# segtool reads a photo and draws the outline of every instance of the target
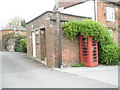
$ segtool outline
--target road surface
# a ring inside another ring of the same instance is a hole
[[[118,88],[115,86],[110,84],[95,80],[89,78],[81,77],[79,76],[66,73],[54,70],[46,67],[40,63],[30,59],[26,58],[24,53],[14,52],[0,52],[0,55],[2,55],[2,88]]]

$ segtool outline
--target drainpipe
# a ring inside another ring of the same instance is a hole
[[[58,10],[59,8],[59,0],[56,0],[56,17],[57,31],[57,39],[56,37],[57,41],[57,49],[58,57],[57,55],[58,63],[58,68],[61,68],[62,62],[62,34],[60,22],[60,11]]]
[[[96,12],[96,2],[95,1],[97,0],[93,0],[94,4],[94,20],[97,21]]]

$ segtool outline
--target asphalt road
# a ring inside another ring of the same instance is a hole
[[[54,70],[46,67],[40,63],[30,59],[26,58],[24,53],[14,52],[0,52],[0,55],[2,55],[2,88],[117,88],[116,86],[106,83],[95,80],[92,79],[79,76],[66,73]]]

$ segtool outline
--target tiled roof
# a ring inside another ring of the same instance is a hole
[[[47,13],[55,13],[52,11],[47,11],[38,16],[26,23],[27,24],[28,24],[36,19],[37,19],[42,16],[46,14]],[[84,18],[89,18],[92,19],[89,17],[81,16],[73,15],[69,14],[61,13],[60,14],[71,16]],[[54,20],[52,18],[49,19]]]
[[[84,3],[86,1],[90,1],[88,0],[60,0],[59,5],[59,7],[62,7],[67,8],[77,4]],[[57,9],[56,8],[56,6],[55,6],[53,10]]]
[[[5,30],[16,30],[25,31],[27,29],[25,27],[19,26],[9,25],[4,28],[0,30],[2,31]]]
[[[60,0],[59,7],[62,7],[67,8],[78,4],[83,3],[87,1],[91,1],[89,0]],[[118,0],[95,0],[95,1],[108,2],[118,5],[120,5],[120,1]],[[56,7],[56,4],[53,10],[54,12],[56,8]]]

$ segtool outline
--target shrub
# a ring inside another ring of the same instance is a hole
[[[115,45],[109,44],[111,45],[107,45],[100,47],[102,48],[102,52],[99,52],[99,56],[102,56],[98,58],[100,58],[100,60],[99,60],[101,64],[110,65],[115,65],[119,63],[119,62],[118,58],[119,60],[118,53],[118,47]]]
[[[25,36],[19,35],[17,37],[16,35],[15,45],[14,46],[14,50],[17,52],[27,52],[27,45],[26,41]]]
[[[120,62],[120,47],[118,47],[118,59]],[[120,64],[120,63],[119,62],[119,64]]]
[[[99,52],[99,62],[102,64],[113,65],[118,64],[120,60],[118,58],[118,48],[112,37],[111,37],[109,32],[108,32],[107,28],[106,28],[99,23],[89,19],[85,19],[87,20],[79,21],[75,21],[75,20],[67,22],[64,24],[63,24],[62,28],[63,26],[63,31],[64,35],[72,40],[75,39],[76,36],[80,34],[86,37],[91,36],[92,36],[96,39],[94,40],[98,40],[99,48],[98,46]]]
[[[17,52],[19,52],[20,43],[20,39],[24,38],[22,37],[24,36],[19,35],[15,37],[15,41],[14,50]]]
[[[23,39],[20,39],[20,44],[19,51],[23,52],[27,52],[27,41],[24,37]]]
[[[84,63],[80,63],[82,64],[78,64],[71,66],[74,67],[85,67]]]

